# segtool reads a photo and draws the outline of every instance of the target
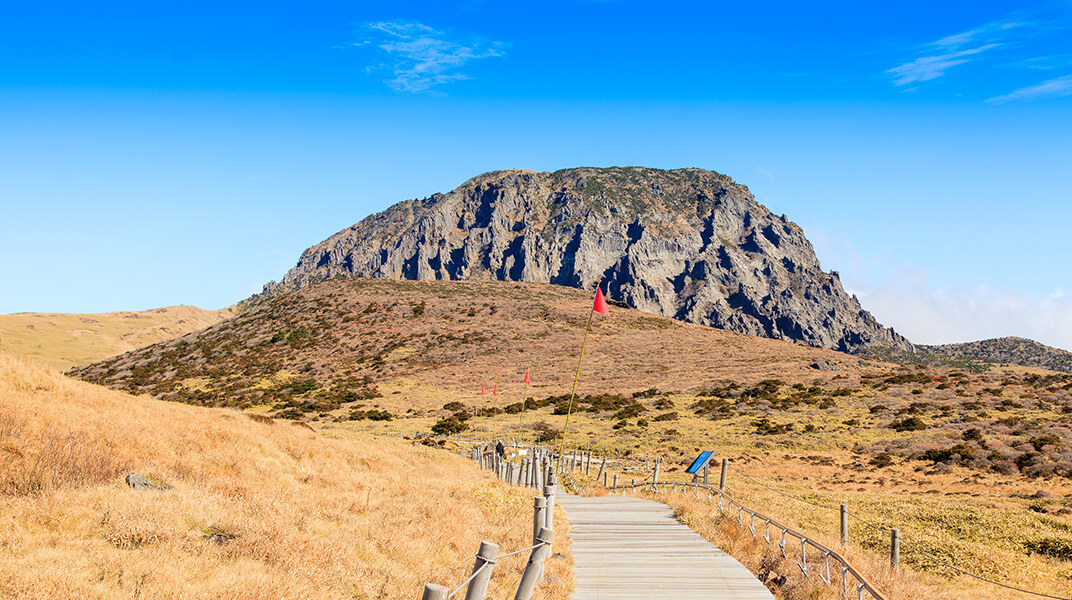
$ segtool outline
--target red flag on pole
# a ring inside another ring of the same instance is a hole
[[[492,395],[495,396],[497,396],[497,385],[496,383],[493,387]]]
[[[484,385],[482,385],[482,393],[481,391],[482,396],[485,395],[486,395],[486,389]]]
[[[604,297],[599,287],[598,286],[594,302],[593,311],[609,316],[608,308]]]
[[[531,383],[529,374],[529,370],[527,369],[524,376],[523,382],[527,384]]]

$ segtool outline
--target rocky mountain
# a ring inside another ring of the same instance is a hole
[[[281,282],[269,282],[260,296],[271,296],[338,276],[418,280],[495,280],[537,282],[591,289],[601,278],[609,297],[646,312],[738,332],[849,352],[873,345],[913,349],[906,339],[877,322],[842,286],[836,272],[824,272],[801,228],[757,203],[748,189],[722,174],[699,169],[661,170],[631,167],[568,169],[551,173],[516,170],[498,171],[475,177],[449,193],[399,203],[348,228],[306,250]]]
[[[1050,370],[1072,373],[1072,353],[1059,349],[1050,347],[1029,339],[1014,337],[1004,337],[974,342],[928,346],[918,346],[921,351],[945,356],[997,363],[1005,363],[1042,368]]]

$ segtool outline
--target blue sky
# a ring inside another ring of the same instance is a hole
[[[762,3],[586,1],[534,2],[471,0],[467,2],[135,3],[0,3],[0,269],[0,313],[24,311],[100,312],[185,303],[210,308],[231,304],[284,274],[305,247],[397,201],[449,190],[475,174],[502,168],[556,169],[577,166],[703,167],[725,173],[751,188],[759,201],[803,226],[823,263],[881,320],[919,343],[940,343],[1016,334],[1072,349],[1072,287],[1067,230],[1072,219],[1072,2],[974,2],[944,8],[933,3]]]

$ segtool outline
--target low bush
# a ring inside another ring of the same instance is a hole
[[[888,427],[900,432],[909,431],[917,431],[925,429],[927,426],[923,420],[917,417],[910,417],[902,420],[896,420],[890,423]]]

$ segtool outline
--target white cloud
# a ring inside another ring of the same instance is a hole
[[[996,103],[1003,103],[1015,101],[1026,101],[1066,96],[1072,95],[1072,75],[1065,75],[1030,86],[1018,89],[1010,93],[988,99],[987,102]]]
[[[389,69],[393,76],[385,81],[387,85],[400,92],[414,93],[427,91],[439,85],[470,78],[460,69],[473,60],[503,56],[502,44],[488,41],[476,36],[451,35],[418,22],[393,21],[367,23],[364,28],[371,38],[358,42],[354,46],[372,43],[390,58],[384,65],[367,68],[372,71],[383,69]]]
[[[1028,36],[1036,24],[1028,20],[1020,19],[1004,19],[984,24],[969,30],[947,36],[915,48],[915,58],[885,71],[892,79],[895,85],[901,86],[916,82],[924,82],[939,78],[952,68],[976,60],[985,52],[1015,43]]]
[[[886,73],[892,76],[896,85],[905,85],[909,83],[933,80],[945,74],[947,70],[955,66],[969,62],[973,56],[1000,46],[1000,44],[988,44],[979,47],[938,55],[924,56],[886,71]]]
[[[893,277],[880,287],[858,295],[861,302],[880,322],[895,329],[916,343],[933,344],[964,342],[1007,336],[1026,337],[1054,347],[1072,350],[1072,298],[1059,290],[1046,296],[1037,296],[985,286],[968,289],[933,289],[923,272],[905,270]]]

